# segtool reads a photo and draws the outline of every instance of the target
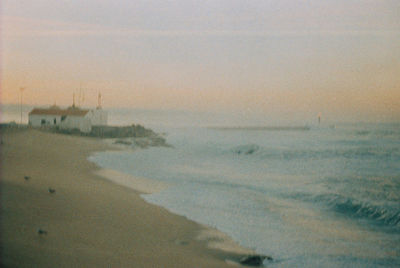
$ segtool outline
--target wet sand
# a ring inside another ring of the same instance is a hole
[[[162,208],[146,203],[140,196],[140,192],[111,182],[94,173],[101,171],[86,159],[93,152],[111,149],[108,145],[97,139],[47,133],[29,129],[2,129],[1,134],[1,205],[0,209],[1,223],[1,267],[233,267],[225,261],[229,259],[237,260],[241,254],[208,247],[207,243],[223,239],[206,228],[181,216],[175,215]],[[49,188],[55,189],[55,193],[49,193]],[[39,229],[48,233],[39,234]]]

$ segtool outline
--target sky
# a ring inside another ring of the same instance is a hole
[[[332,121],[400,121],[400,0],[310,0],[306,1],[286,0],[241,1],[231,0],[198,1],[186,0],[168,1],[80,0],[3,0],[0,5],[1,23],[1,85],[0,100],[2,104],[19,103],[20,87],[24,87],[23,103],[34,105],[71,105],[74,92],[77,97],[82,92],[81,106],[97,106],[97,95],[101,91],[104,107],[130,107],[134,108],[218,112],[253,115],[289,120],[308,120],[320,115]]]

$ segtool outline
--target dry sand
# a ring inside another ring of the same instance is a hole
[[[147,203],[141,199],[138,192],[106,180],[95,174],[100,169],[86,159],[92,152],[110,149],[107,145],[95,139],[47,133],[29,129],[3,129],[1,135],[1,206],[0,210],[1,222],[1,267],[228,267],[233,267],[224,260],[239,258],[238,254],[208,248],[207,242],[218,240],[211,235],[205,236],[206,240],[201,241],[196,238],[208,232],[202,226],[183,217],[172,214],[164,209]],[[38,229],[44,229],[48,234],[38,235]],[[47,191],[50,186],[57,191],[52,194]],[[24,176],[31,177],[25,181]]]

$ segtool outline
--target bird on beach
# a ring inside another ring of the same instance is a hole
[[[38,234],[41,235],[46,235],[47,233],[48,232],[42,229],[38,229]]]
[[[52,188],[49,187],[48,190],[49,193],[52,194],[56,192],[56,190]]]

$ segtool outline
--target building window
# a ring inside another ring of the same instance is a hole
[[[46,120],[45,119],[41,119],[41,125],[45,125],[46,124]]]
[[[56,118],[54,118],[54,126],[56,123]]]

